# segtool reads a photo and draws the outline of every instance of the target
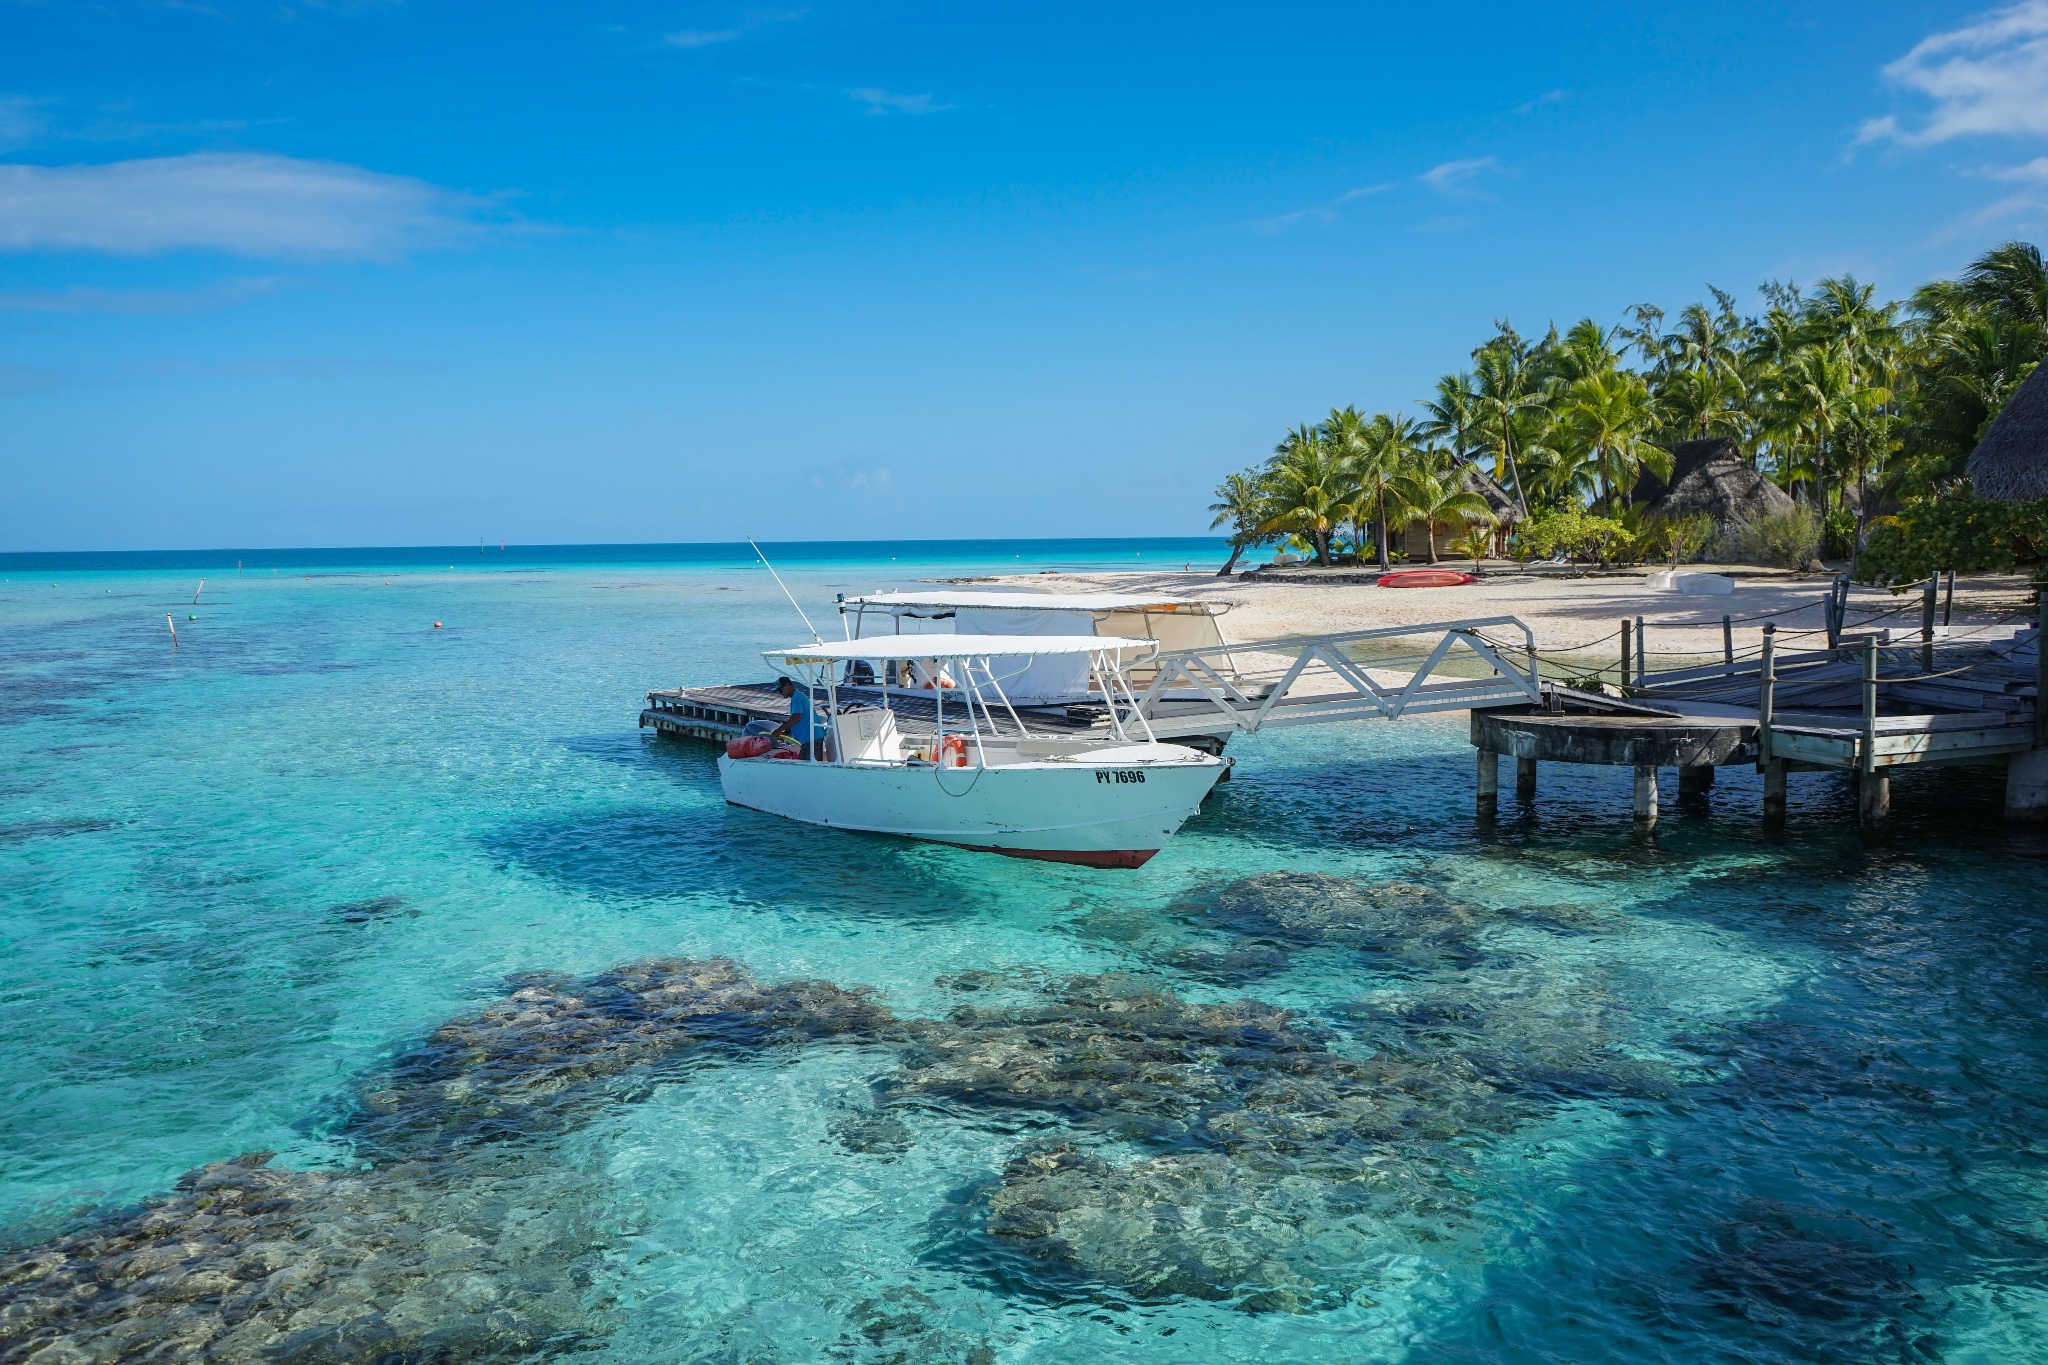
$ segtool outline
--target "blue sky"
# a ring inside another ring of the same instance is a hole
[[[1897,296],[1998,241],[2048,229],[2048,0],[1998,8],[1936,3],[1311,5],[445,4],[422,1],[0,3],[0,550],[938,536],[1177,534],[1201,529],[1214,482],[1265,455],[1287,426],[1350,402],[1370,410],[1410,405],[1505,316],[1527,331],[1652,300],[1674,310],[1716,284],[1749,298],[1760,281],[1852,271]]]

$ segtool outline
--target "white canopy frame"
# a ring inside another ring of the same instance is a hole
[[[961,690],[978,773],[965,791],[947,794],[965,796],[988,766],[986,743],[998,736],[985,686],[993,690],[1022,738],[1031,736],[993,671],[992,658],[1001,655],[1081,655],[1106,702],[1112,734],[1118,742],[1134,742],[1126,720],[1134,717],[1146,743],[1157,741],[1129,682],[1121,655],[1134,652],[1142,663],[1158,652],[1157,641],[1120,637],[1072,636],[898,636],[765,650],[763,658],[805,689],[815,718],[819,690],[825,692],[831,758],[819,759],[816,725],[806,761],[837,766],[908,766],[909,760],[847,759],[840,732],[839,664],[860,660],[872,663],[929,662],[928,676],[935,680],[945,677],[943,662],[957,663],[961,688],[930,687],[936,711],[931,763],[937,773],[946,736],[944,697],[946,690]],[[880,670],[883,709],[888,710],[890,668]]]

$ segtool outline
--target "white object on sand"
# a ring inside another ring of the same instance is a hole
[[[1704,573],[1682,573],[1675,571],[1660,571],[1647,576],[1647,587],[1699,595],[1729,595],[1735,590],[1735,580],[1729,576]]]

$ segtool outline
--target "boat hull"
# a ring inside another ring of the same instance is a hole
[[[719,759],[722,787],[730,803],[810,824],[952,844],[978,851],[1103,867],[1137,867],[1153,856],[1194,812],[1225,769],[1221,760],[1163,744],[1189,757],[1161,761],[1131,757],[1137,745],[1116,761],[1019,764],[978,768],[850,766],[767,759]]]

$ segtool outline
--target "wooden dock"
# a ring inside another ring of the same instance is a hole
[[[1541,655],[1525,626],[1515,618],[1487,618],[1266,641],[1162,654],[1152,661],[1134,708],[1159,737],[1220,755],[1229,737],[1266,728],[1467,710],[1478,763],[1478,811],[1488,817],[1498,811],[1500,756],[1515,758],[1517,792],[1533,797],[1541,762],[1607,765],[1633,769],[1635,821],[1646,828],[1657,823],[1659,769],[1676,768],[1681,794],[1706,792],[1720,766],[1754,767],[1763,774],[1765,820],[1783,820],[1790,774],[1831,771],[1854,774],[1862,823],[1875,827],[1889,812],[1892,769],[1927,764],[2004,764],[2008,818],[2048,822],[2048,721],[2037,701],[2047,690],[2038,627],[2022,628],[2005,640],[1937,635],[1930,591],[1924,599],[1921,631],[1852,634],[1830,625],[1827,648],[1779,652],[1775,626],[1764,625],[1757,657],[1738,659],[1727,618],[1721,662],[1646,673],[1638,627],[1631,659],[1629,622],[1621,630],[1624,685],[1568,685],[1541,676]],[[770,682],[649,691],[639,725],[665,735],[723,742],[754,721],[781,722],[789,709]],[[1029,733],[1079,739],[1109,734],[1109,710],[1094,704],[1015,708]],[[937,708],[932,696],[891,688],[885,697],[904,736],[915,743],[936,732]],[[1412,664],[1365,666],[1354,654],[1391,640],[1432,635],[1437,641]],[[883,705],[881,688],[840,687],[841,704]],[[1020,732],[999,706],[990,718],[999,737]],[[1469,666],[1463,675],[1448,670],[1459,658]]]
[[[1677,768],[1681,794],[1706,791],[1718,766],[1753,766],[1763,774],[1765,819],[1783,820],[1789,774],[1830,771],[1854,774],[1861,823],[1874,827],[1889,815],[1891,770],[1916,764],[2006,764],[2008,817],[2030,821],[2048,820],[2048,749],[2038,706],[2043,674],[2038,629],[2022,629],[2009,641],[1938,642],[1929,635],[1887,646],[1874,636],[1844,642],[1835,649],[1780,655],[1767,625],[1760,659],[1638,675],[1622,696],[1545,684],[1543,704],[1472,712],[1470,738],[1478,753],[1478,808],[1483,817],[1498,811],[1500,755],[1515,758],[1517,790],[1532,796],[1541,761],[1620,766],[1635,771],[1635,821],[1653,827],[1658,817],[1657,770]]]

